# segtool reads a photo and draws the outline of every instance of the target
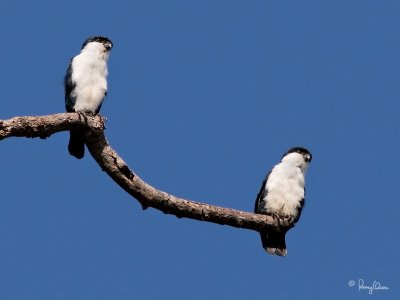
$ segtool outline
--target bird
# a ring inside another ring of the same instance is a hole
[[[299,219],[305,203],[305,174],[312,159],[312,155],[306,148],[300,147],[292,147],[282,157],[281,162],[275,165],[267,174],[262,184],[256,199],[254,212],[258,214],[263,214],[270,215],[280,223],[282,220],[293,226]],[[270,254],[281,256],[287,256],[287,250],[285,240],[285,235],[288,229],[279,230],[280,227],[266,226],[260,233],[263,248]]]
[[[98,114],[102,105],[104,99],[107,94],[107,81],[108,71],[107,64],[110,52],[113,46],[111,40],[103,36],[94,36],[86,39],[82,45],[80,53],[71,59],[64,78],[65,98],[65,107],[67,112],[78,112],[82,114],[87,114],[94,115]],[[84,132],[80,129],[70,130],[70,137],[68,147],[69,153],[78,159],[84,158]]]

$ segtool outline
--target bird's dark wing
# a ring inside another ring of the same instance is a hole
[[[73,94],[76,84],[72,80],[72,58],[71,61],[67,70],[66,74],[64,78],[65,96],[65,107],[67,112],[74,112],[74,109],[76,98]]]
[[[267,181],[272,170],[268,172],[262,184],[259,192],[256,199],[254,211],[256,213],[265,213],[265,209],[263,205],[263,202],[260,201],[265,198],[268,192],[265,188],[266,184]]]

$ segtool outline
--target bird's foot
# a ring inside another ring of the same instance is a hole
[[[284,214],[270,214],[270,215],[274,220],[277,224],[278,230],[282,231],[288,228],[290,228],[294,227],[294,220],[293,216]]]
[[[88,116],[92,117],[95,116],[95,112],[94,112],[90,110],[87,110],[83,112]]]
[[[282,226],[281,222],[282,224],[282,220],[280,215],[278,214],[269,214],[277,224],[278,229],[279,228]]]
[[[78,114],[80,120],[84,120],[83,121],[86,125],[88,124],[86,112],[81,111],[77,111],[77,115]]]
[[[282,214],[280,216],[282,223],[282,224],[284,227],[288,227],[290,228],[294,227],[294,222],[295,218],[292,215]]]

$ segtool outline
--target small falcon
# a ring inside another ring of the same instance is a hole
[[[93,115],[99,112],[103,101],[107,93],[107,78],[108,72],[107,67],[107,63],[110,51],[114,45],[107,37],[99,36],[95,36],[89,38],[83,43],[80,54],[71,59],[69,66],[66,73],[64,81],[65,91],[65,106],[67,112],[78,112],[91,114]],[[68,148],[70,154],[81,160],[84,155],[84,133],[80,130],[71,130]]]
[[[299,220],[302,209],[304,205],[305,193],[305,174],[312,159],[312,155],[307,149],[300,147],[296,147],[288,150],[283,156],[281,162],[273,167],[266,177],[257,196],[255,207],[255,213],[271,215],[280,222],[282,220],[286,220],[293,225]],[[260,232],[263,247],[268,253],[286,257],[287,251],[285,241],[286,230],[280,231],[271,226],[268,226]]]

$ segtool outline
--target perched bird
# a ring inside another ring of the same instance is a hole
[[[296,147],[288,150],[283,156],[281,162],[274,166],[268,174],[263,182],[255,203],[255,213],[271,215],[279,221],[285,220],[292,225],[298,221],[304,204],[305,194],[305,174],[312,159],[312,155],[307,149],[300,147]],[[268,226],[260,232],[262,244],[263,248],[269,253],[281,256],[286,256],[287,252],[285,241],[286,230],[277,230],[276,227]]]
[[[66,73],[64,81],[65,91],[65,106],[67,112],[77,112],[88,113],[93,115],[99,112],[103,101],[107,93],[107,78],[108,72],[107,67],[107,63],[110,51],[114,45],[107,37],[99,36],[95,36],[89,38],[83,43],[80,54],[72,58]],[[80,130],[71,130],[68,148],[70,154],[81,160],[84,155],[84,133]]]

